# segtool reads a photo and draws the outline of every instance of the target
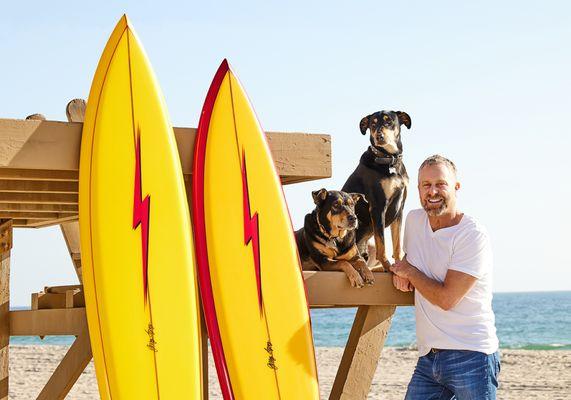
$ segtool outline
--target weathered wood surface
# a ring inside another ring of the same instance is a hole
[[[87,324],[85,324],[81,334],[75,340],[60,363],[55,370],[37,398],[39,400],[63,400],[69,392],[77,380],[92,358],[92,354]]]
[[[39,227],[54,225],[77,219],[79,152],[80,147],[82,123],[82,113],[85,106],[82,100],[74,100],[68,105],[67,114],[75,122],[46,121],[39,118],[24,120],[0,119],[0,218],[13,219],[14,226]],[[315,134],[269,132],[267,137],[277,170],[280,175],[283,184],[287,184],[323,178],[331,177],[331,144],[329,135]],[[192,128],[174,128],[185,181],[189,181],[193,156],[193,147],[196,130]]]
[[[0,221],[0,400],[8,400],[9,370],[9,346],[10,328],[9,309],[10,289],[9,285],[10,279],[10,254],[12,246],[12,221]]]
[[[77,180],[82,123],[71,122],[30,120],[0,119],[0,167],[21,169],[68,171],[60,176],[72,180]],[[267,137],[278,172],[287,184],[296,180],[307,180],[331,177],[331,143],[329,135],[320,134],[268,132]],[[196,132],[195,128],[175,128],[174,129],[184,174],[191,174],[193,154],[193,145]]]
[[[369,306],[359,307],[345,348],[329,398],[331,400],[365,400],[368,395],[372,381],[390,325],[396,306]]]
[[[64,237],[76,274],[80,283],[82,283],[82,267],[80,245],[80,236],[79,221],[71,221],[60,224],[60,228]],[[74,99],[69,102],[66,107],[66,115],[69,122],[83,123],[86,109],[86,102],[82,99]],[[76,214],[78,217],[78,208],[77,208]]]
[[[373,273],[376,282],[373,285],[362,288],[355,288],[351,287],[347,278],[343,272],[318,271],[305,272],[303,273],[308,295],[308,299],[310,306],[314,307],[341,306],[347,307],[365,305],[414,305],[414,296],[412,292],[402,292],[394,288],[392,281],[392,273],[377,272]]]
[[[9,311],[9,327],[11,336],[36,336],[59,335],[80,335],[86,322],[85,308],[70,308],[66,309],[25,310],[19,311]]]

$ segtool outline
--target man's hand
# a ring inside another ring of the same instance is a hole
[[[403,260],[395,262],[390,268],[391,272],[393,272],[397,277],[407,280],[405,281],[410,281],[410,278],[413,273],[417,271],[415,267],[410,264],[405,257]]]
[[[393,274],[393,284],[395,288],[401,291],[406,292],[412,291],[414,289],[412,285],[408,279],[400,277],[397,275]]]

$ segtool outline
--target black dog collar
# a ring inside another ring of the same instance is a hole
[[[374,163],[381,165],[386,165],[390,168],[397,164],[402,158],[402,153],[394,155],[388,153],[378,149],[372,146],[369,146],[370,149],[375,156]]]

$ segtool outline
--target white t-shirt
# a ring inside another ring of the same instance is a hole
[[[496,335],[495,318],[492,308],[492,253],[488,235],[484,227],[465,213],[459,224],[433,232],[430,226],[427,213],[422,209],[410,211],[406,220],[404,238],[404,249],[408,262],[432,279],[443,282],[449,269],[459,271],[478,278],[475,284],[460,302],[450,310],[446,311],[431,303],[416,289],[415,294],[416,330],[419,356],[427,355],[431,348],[479,351],[490,355],[498,350],[498,340]]]

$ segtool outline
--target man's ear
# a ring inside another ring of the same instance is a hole
[[[457,181],[455,185],[455,189],[458,190],[462,187],[461,186],[460,182]]]
[[[356,204],[360,201],[362,201],[367,204],[368,204],[368,202],[363,194],[359,193],[351,193],[348,195],[350,195],[355,203]]]
[[[409,115],[405,112],[399,111],[396,112],[398,118],[401,125],[404,124],[409,130],[411,127],[411,119]]]
[[[312,196],[315,204],[318,206],[319,206],[324,202],[327,197],[327,190],[323,188],[322,189],[315,191],[312,192]]]
[[[359,125],[361,133],[364,135],[365,135],[367,130],[369,126],[369,120],[371,116],[372,115],[365,116],[367,117],[362,118]]]

